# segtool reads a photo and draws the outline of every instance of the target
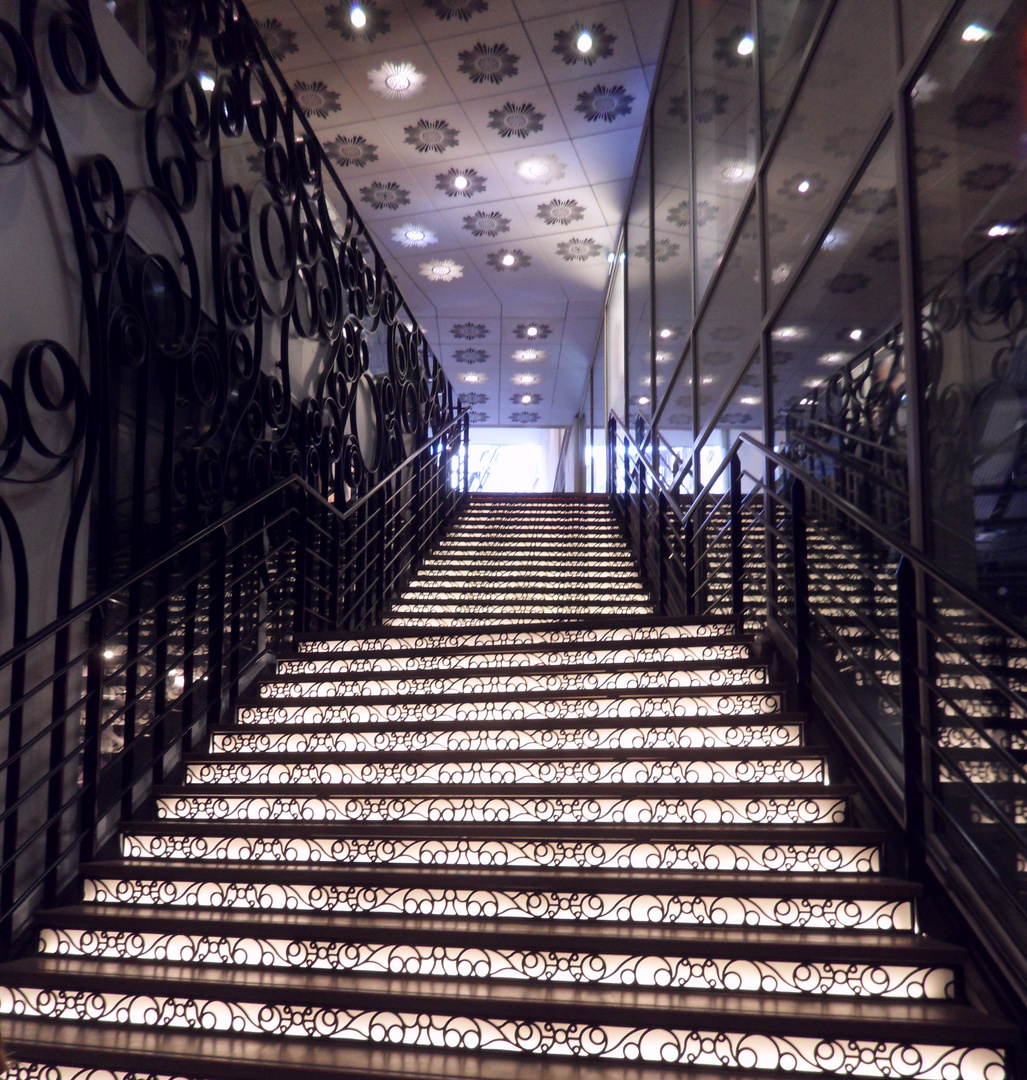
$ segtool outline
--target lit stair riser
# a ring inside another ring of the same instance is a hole
[[[462,838],[458,840],[349,837],[312,838],[307,836],[219,836],[215,834],[163,835],[134,832],[122,837],[122,853],[125,858],[202,859],[229,862],[273,862],[285,864],[334,863],[353,865],[506,867],[764,872],[878,873],[882,867],[880,847],[837,844],[660,841],[619,842],[606,840],[515,840]]]
[[[782,961],[546,950],[495,949],[486,947],[395,944],[265,937],[205,936],[201,934],[45,929],[40,935],[39,952],[51,955],[183,963],[224,964],[314,970],[404,974],[448,978],[479,978],[625,986],[658,987],[851,997],[884,997],[946,1000],[952,996],[954,975],[950,969],[893,965]]]

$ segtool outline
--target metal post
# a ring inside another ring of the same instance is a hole
[[[691,512],[685,524],[685,552],[686,615],[693,616],[696,612],[696,554],[694,516]],[[693,500],[692,507],[696,504]]]
[[[744,591],[743,539],[741,477],[741,465],[737,448],[730,461],[730,529],[732,592],[732,611],[738,625],[738,631],[741,632],[743,623]]]
[[[85,710],[82,737],[82,796],[80,806],[80,833],[79,858],[83,863],[95,857],[99,808],[100,747],[102,728],[104,670],[103,647],[105,632],[105,608],[100,604],[91,612],[89,620]]]
[[[904,821],[908,852],[908,871],[916,877],[921,876],[925,868],[926,852],[926,804],[924,788],[924,760],[921,721],[922,701],[918,659],[919,647],[919,631],[916,610],[916,573],[911,561],[904,557],[899,560],[897,571],[898,636],[903,759]]]
[[[804,483],[796,479],[793,484],[791,497],[795,608],[796,656],[796,672],[800,705],[807,709],[811,702],[810,684],[811,680],[811,654],[806,521],[806,500]]]

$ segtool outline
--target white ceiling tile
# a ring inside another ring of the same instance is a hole
[[[590,136],[624,128],[639,127],[643,122],[648,101],[648,89],[640,72],[636,69],[614,73],[607,77],[598,78],[591,75],[554,86],[554,95],[571,138]]]
[[[503,93],[519,93],[546,83],[523,26],[517,22],[483,31],[445,38],[433,43],[432,51],[459,100],[490,97]]]
[[[371,114],[355,95],[352,88],[334,63],[328,62],[311,67],[295,68],[289,72],[288,81],[302,111],[315,130],[361,121],[371,121]]]
[[[490,152],[504,151],[556,141],[565,140],[568,136],[555,100],[548,87],[540,86],[526,91],[502,94],[464,102],[464,108],[482,143]]]
[[[642,128],[631,128],[622,130],[578,138],[573,143],[584,171],[592,184],[600,185],[616,179],[628,180],[632,175]]]
[[[257,0],[248,5],[248,10],[256,22],[273,57],[284,72],[289,72],[298,67],[310,67],[330,62],[330,57],[319,41],[317,36],[289,0]]]
[[[554,84],[590,75],[602,80],[610,72],[639,67],[640,61],[629,19],[623,3],[614,3],[552,15],[550,10],[546,16],[526,23],[527,33],[535,48],[544,74],[550,83]],[[576,50],[576,40],[579,28],[587,28],[593,36],[593,54],[587,57]]]

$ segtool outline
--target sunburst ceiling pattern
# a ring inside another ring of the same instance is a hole
[[[536,0],[364,0],[365,26],[353,27],[349,0],[257,0],[249,9],[414,311],[478,423],[562,426],[570,423],[579,404],[601,321],[610,254],[622,220],[655,67],[670,6],[669,0],[630,0],[590,7]]]

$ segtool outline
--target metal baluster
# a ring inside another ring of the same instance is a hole
[[[811,658],[809,595],[806,518],[806,498],[805,485],[796,479],[792,487],[791,497],[796,645],[796,672],[800,705],[803,709],[810,706]]]
[[[926,805],[922,718],[923,700],[919,666],[919,629],[916,611],[916,573],[912,563],[903,556],[896,569],[898,616],[898,634],[902,736],[905,831],[907,843],[908,871],[915,876],[922,876],[925,870],[926,850]]]

